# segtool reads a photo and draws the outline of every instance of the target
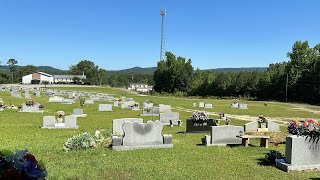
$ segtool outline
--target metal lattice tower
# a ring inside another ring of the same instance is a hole
[[[166,11],[165,9],[161,9],[160,12],[161,17],[162,17],[161,32],[161,38],[160,53],[160,60],[164,60],[165,52],[165,41],[164,26],[164,16],[166,15]]]

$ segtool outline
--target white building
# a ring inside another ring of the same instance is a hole
[[[44,81],[48,81],[49,83],[50,84],[57,83],[61,82],[72,83],[75,77],[79,78],[80,81],[87,78],[86,77],[85,75],[52,75],[42,72],[36,72],[22,77],[22,84],[40,84]]]
[[[86,77],[85,75],[54,75],[54,83],[65,82],[69,82],[69,83],[73,82],[74,78],[79,78],[80,81],[87,78]]]
[[[152,90],[153,88],[154,87],[147,84],[139,83],[131,83],[128,88],[128,90],[131,90],[139,92],[148,92]]]
[[[51,84],[54,82],[54,79],[52,75],[42,72],[37,72],[30,74],[22,77],[22,84],[30,84],[34,83],[35,84],[39,84],[43,82],[44,81],[48,81],[50,85]]]

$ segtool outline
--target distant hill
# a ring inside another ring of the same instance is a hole
[[[242,72],[246,71],[250,72],[255,71],[264,72],[262,71],[267,71],[267,67],[244,67],[242,68],[220,68],[212,69],[202,70],[200,71],[205,71],[220,72]]]
[[[149,67],[145,68],[139,67],[135,67],[126,69],[120,70],[108,70],[108,75],[111,75],[117,73],[134,74],[138,73],[137,74],[143,73],[141,74],[153,74],[156,69],[156,67]],[[256,71],[261,71],[259,72],[266,71],[267,69],[267,67],[247,67],[243,68],[219,68],[213,69],[201,70],[203,73],[203,71],[220,72],[236,72],[251,71],[249,72]],[[67,70],[63,70],[51,67],[52,66],[37,66],[39,70],[39,71],[54,75],[62,75],[67,74]],[[10,74],[9,67],[10,66],[0,66],[0,69],[6,74]],[[20,67],[22,66],[17,66]]]
[[[201,70],[202,72],[206,71],[217,72],[240,72],[249,71],[247,72],[257,71],[262,72],[267,70],[267,67],[247,67],[243,68],[221,68],[211,69]],[[108,71],[109,75],[111,75],[115,73],[141,73],[152,74],[156,69],[156,67],[140,68],[142,67],[134,67],[132,68],[128,68],[130,69]]]
[[[120,70],[108,70],[108,74],[111,75],[117,73],[124,73],[128,74],[133,73],[140,73],[149,74],[153,74],[153,73],[156,69],[156,67],[140,68],[142,67],[134,67],[132,68]]]
[[[35,66],[39,69],[37,70],[43,72],[53,75],[63,75],[67,73],[67,71],[66,70],[62,70],[55,68],[54,68],[50,66]],[[9,66],[5,65],[7,66],[0,66],[1,71],[5,73],[6,74],[10,74],[10,71]],[[18,68],[20,67],[24,67],[22,66],[18,66]]]

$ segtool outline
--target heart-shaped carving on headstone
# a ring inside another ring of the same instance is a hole
[[[134,122],[133,125],[133,130],[137,133],[143,135],[144,135],[150,132],[153,128],[152,123],[143,124],[137,123],[139,122]]]

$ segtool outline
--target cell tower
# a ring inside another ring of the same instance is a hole
[[[164,16],[166,15],[166,11],[165,9],[161,9],[160,12],[160,14],[162,18],[161,33],[161,39],[160,54],[160,60],[164,60],[164,59],[165,51],[164,53],[165,46],[164,31]]]

